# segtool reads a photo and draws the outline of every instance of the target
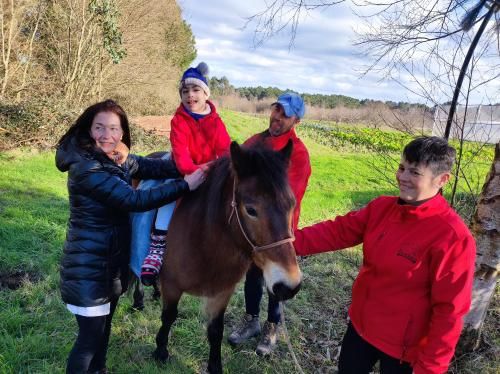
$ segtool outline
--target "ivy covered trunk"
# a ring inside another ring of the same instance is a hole
[[[498,272],[500,268],[500,142],[496,146],[493,163],[482,190],[475,214],[472,221],[471,230],[476,240],[477,247],[476,268],[474,280],[471,309],[464,319],[464,327],[458,348],[459,352],[469,352],[474,350],[479,346],[482,326],[491,300],[495,292]]]

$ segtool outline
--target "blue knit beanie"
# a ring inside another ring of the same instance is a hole
[[[201,87],[206,94],[210,97],[210,90],[208,84],[207,77],[209,69],[207,64],[205,62],[201,62],[194,68],[188,68],[183,74],[180,83],[179,92],[181,92],[183,86],[188,84],[192,84]]]

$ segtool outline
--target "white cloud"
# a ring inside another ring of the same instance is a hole
[[[231,26],[224,23],[218,23],[214,25],[214,31],[216,31],[219,35],[224,36],[232,36],[239,32],[239,30],[234,27]]]
[[[290,35],[285,32],[276,35],[257,48],[253,48],[255,23],[244,28],[246,20],[252,15],[264,9],[265,5],[264,0],[243,1],[223,0],[213,0],[201,3],[194,0],[180,0],[179,4],[183,10],[183,17],[190,23],[196,39],[197,59],[193,64],[203,60],[209,64],[211,76],[226,76],[234,86],[276,86],[282,89],[287,88],[306,93],[341,94],[352,96],[359,99],[367,98],[372,99],[400,101],[423,101],[404,87],[418,89],[413,77],[402,70],[397,78],[400,83],[385,79],[380,73],[372,72],[360,78],[360,73],[370,62],[361,55],[360,47],[355,48],[352,43],[355,36],[354,29],[363,29],[363,24],[345,4],[330,7],[322,11],[311,11],[301,19],[293,47],[289,49]],[[499,97],[500,85],[496,83],[488,86],[489,96]],[[413,53],[413,59],[425,57],[425,51],[419,50]],[[413,72],[417,77],[421,77],[422,72]],[[439,91],[440,87],[430,87],[430,89]]]

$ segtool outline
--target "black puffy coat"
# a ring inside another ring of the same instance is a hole
[[[60,171],[68,171],[68,186],[70,209],[67,233],[60,270],[62,299],[66,303],[84,307],[89,307],[105,304],[125,291],[130,253],[130,236],[129,211],[144,211],[164,205],[175,200],[190,189],[184,179],[176,179],[148,190],[135,190],[129,185],[132,177],[141,179],[178,178],[179,174],[172,160],[151,159],[130,155],[121,167],[114,163],[101,151],[85,151],[78,147],[74,140],[69,140],[58,148],[56,154],[56,165]]]

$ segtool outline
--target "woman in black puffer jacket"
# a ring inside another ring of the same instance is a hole
[[[130,239],[129,211],[144,211],[162,206],[175,200],[185,193],[198,187],[204,179],[204,173],[199,170],[181,179],[172,160],[149,159],[127,154],[131,144],[128,119],[122,108],[111,99],[88,107],[58,143],[56,155],[56,164],[59,170],[68,173],[68,186],[70,209],[67,233],[61,265],[61,295],[68,308],[76,317],[79,327],[79,333],[68,359],[67,373],[106,373],[105,363],[112,318],[119,297],[127,288]],[[142,179],[178,178],[148,190],[134,190],[130,184],[132,177]]]

